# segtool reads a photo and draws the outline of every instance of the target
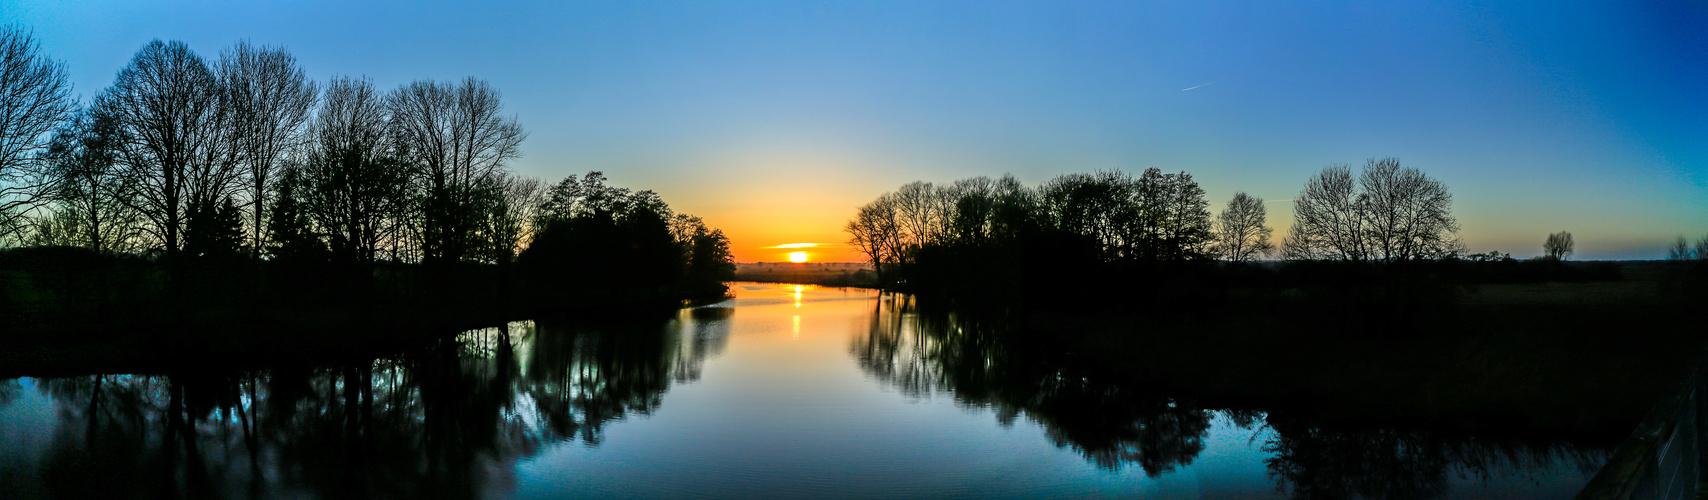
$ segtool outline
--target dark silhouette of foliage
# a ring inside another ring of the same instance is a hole
[[[868,256],[883,286],[894,289],[1013,300],[1031,289],[1066,287],[1089,290],[1108,287],[1112,283],[1148,285],[1180,281],[1169,269],[1188,269],[1210,256],[1212,225],[1203,192],[1187,173],[1167,174],[1151,168],[1136,178],[1117,172],[1063,175],[1030,190],[1011,177],[966,179],[944,187],[915,182],[861,207],[846,228],[853,244]],[[1050,294],[1039,294],[1035,301],[1057,300]]]
[[[726,239],[720,231],[706,228],[696,217],[675,215],[653,191],[632,191],[606,185],[602,172],[592,172],[582,177],[571,176],[547,189],[533,226],[537,228],[532,244],[516,258],[520,274],[530,280],[531,298],[539,304],[562,304],[574,302],[645,301],[674,300],[687,295],[720,296],[726,291],[721,282],[733,276],[734,266]]]
[[[269,243],[268,253],[275,261],[288,262],[315,262],[325,258],[327,251],[325,244],[313,231],[308,215],[304,211],[299,190],[304,189],[301,170],[286,169],[280,181],[275,184],[274,206],[268,212]]]
[[[192,258],[215,259],[227,260],[240,253],[243,248],[244,236],[241,213],[231,197],[227,197],[217,204],[192,203],[189,207],[189,217],[186,225],[184,254]]]
[[[736,267],[729,246],[729,240],[719,228],[695,233],[688,242],[688,269],[685,277],[690,286],[696,287],[698,295],[710,292],[714,295],[721,294],[723,287],[722,283],[733,279]]]

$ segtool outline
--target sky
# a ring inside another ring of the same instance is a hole
[[[738,262],[782,261],[792,249],[766,248],[789,243],[822,243],[808,250],[815,261],[858,261],[841,229],[857,207],[905,183],[1012,174],[1031,185],[1064,173],[1155,168],[1192,174],[1217,212],[1237,190],[1264,198],[1278,240],[1288,229],[1294,199],[1309,177],[1332,163],[1360,165],[1368,158],[1395,157],[1448,185],[1468,249],[1536,256],[1549,232],[1572,231],[1579,259],[1660,259],[1674,237],[1708,235],[1708,2],[1247,2],[589,2],[102,2],[13,0],[0,4],[0,22],[31,28],[48,56],[65,63],[80,96],[90,99],[151,39],[183,40],[209,60],[238,40],[289,48],[312,79],[367,75],[383,90],[417,80],[485,79],[502,92],[506,109],[530,132],[513,170],[552,181],[598,169],[616,186],[656,190],[672,207],[726,231]]]

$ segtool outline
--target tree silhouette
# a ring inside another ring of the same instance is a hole
[[[1368,160],[1355,182],[1350,168],[1344,165],[1331,165],[1312,178],[1295,201],[1295,222],[1282,248],[1288,258],[1300,260],[1328,259],[1361,262],[1383,262],[1441,258],[1463,253],[1463,246],[1456,234],[1459,226],[1451,214],[1451,197],[1445,185],[1412,168],[1402,167],[1397,159]]]
[[[189,211],[185,234],[186,238],[184,252],[187,256],[202,258],[226,258],[237,255],[243,249],[244,233],[241,213],[232,198],[228,196],[217,204],[193,203],[188,207]]]
[[[1561,232],[1550,234],[1544,244],[1544,253],[1547,258],[1557,261],[1562,260],[1571,255],[1574,249],[1574,244],[1572,236],[1569,232],[1561,231]]]
[[[287,169],[282,172],[281,180],[275,183],[272,209],[268,211],[269,247],[267,251],[276,260],[293,263],[314,262],[325,257],[328,250],[313,230],[309,217],[302,206],[300,190],[304,190],[301,169]]]
[[[887,194],[859,208],[854,219],[847,223],[844,230],[851,235],[849,243],[868,256],[881,283],[886,283],[889,276],[890,265],[900,263],[902,250],[902,233],[900,217],[892,198]]]
[[[1680,235],[1676,239],[1674,243],[1668,247],[1668,260],[1679,261],[1696,260],[1694,259],[1708,260],[1708,235],[1706,235],[1696,242],[1694,248],[1691,244],[1684,236]]]
[[[417,169],[411,177],[421,197],[423,261],[432,262],[459,262],[476,250],[483,195],[492,177],[501,172],[505,163],[520,156],[519,144],[527,136],[514,117],[503,117],[499,92],[486,82],[472,77],[457,83],[422,80],[401,86],[386,96],[392,133],[407,163]]]
[[[303,130],[308,123],[319,91],[316,84],[308,79],[291,54],[280,47],[257,47],[246,41],[240,41],[222,53],[216,67],[223,95],[222,103],[234,134],[232,146],[241,154],[241,161],[247,168],[245,183],[249,198],[252,255],[258,258],[263,248],[264,213],[274,174],[280,166],[280,161],[305,141]]]
[[[1235,262],[1246,262],[1259,255],[1266,255],[1273,251],[1274,247],[1270,240],[1272,229],[1265,224],[1266,210],[1263,199],[1237,191],[1224,210],[1216,219],[1215,242],[1215,249],[1222,258]]]
[[[53,181],[49,196],[54,203],[53,219],[68,231],[66,243],[86,247],[97,252],[125,251],[133,249],[138,244],[139,228],[138,214],[131,208],[135,204],[134,180],[124,174],[117,163],[122,137],[114,119],[97,108],[80,112],[68,119],[54,137],[45,156],[47,170]]]
[[[579,178],[571,175],[545,191],[532,223],[535,232],[532,243],[517,257],[517,267],[533,286],[533,298],[548,307],[560,307],[568,301],[608,301],[622,296],[646,301],[678,296],[720,296],[728,290],[721,282],[732,277],[734,265],[728,249],[728,241],[721,231],[706,227],[701,220],[693,216],[673,214],[668,205],[651,190],[635,191],[606,185],[604,174],[596,171]]]
[[[358,266],[357,273],[374,263],[383,244],[399,232],[410,206],[407,187],[409,170],[393,153],[391,142],[387,140],[384,102],[369,80],[335,77],[327,85],[321,107],[311,128],[312,144],[306,160],[300,169],[300,191],[294,192],[301,204],[296,209],[313,221],[319,233],[325,236],[333,257],[342,263]]]
[[[48,134],[74,111],[75,105],[71,94],[72,87],[63,64],[52,60],[43,55],[31,33],[9,26],[0,26],[0,242],[10,238],[23,231],[26,212],[42,201],[40,195],[46,180],[35,168],[34,153],[47,147]]]
[[[540,179],[510,175],[498,175],[491,178],[486,189],[487,198],[480,232],[482,236],[481,261],[497,264],[509,264],[532,239],[534,232],[534,221],[538,219],[539,207],[544,203],[547,187]]]
[[[181,41],[163,42],[155,39],[138,52],[127,67],[121,69],[112,86],[96,98],[96,106],[113,115],[126,139],[122,165],[137,184],[136,209],[146,218],[145,232],[160,241],[169,259],[181,253],[188,205],[217,203],[220,197],[210,196],[224,187],[218,182],[231,170],[207,163],[221,161],[225,130],[221,126],[218,82],[203,60]]]

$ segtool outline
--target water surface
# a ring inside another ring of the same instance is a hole
[[[232,373],[122,374],[0,381],[0,481],[9,497],[155,496],[296,497],[345,496],[544,498],[589,497],[1051,497],[1206,498],[1373,497],[1434,498],[1570,498],[1605,458],[1607,451],[1564,442],[1514,442],[1478,436],[1443,436],[1416,429],[1328,429],[1281,413],[1194,407],[1181,399],[1103,380],[1075,366],[1071,357],[1014,344],[991,319],[952,314],[919,315],[907,297],[859,290],[737,282],[730,301],[653,320],[530,320],[470,332],[394,355],[344,366],[315,366]]]

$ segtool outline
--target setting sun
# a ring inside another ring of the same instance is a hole
[[[792,252],[788,254],[788,258],[790,262],[799,263],[803,263],[808,260],[808,256],[807,252]]]

